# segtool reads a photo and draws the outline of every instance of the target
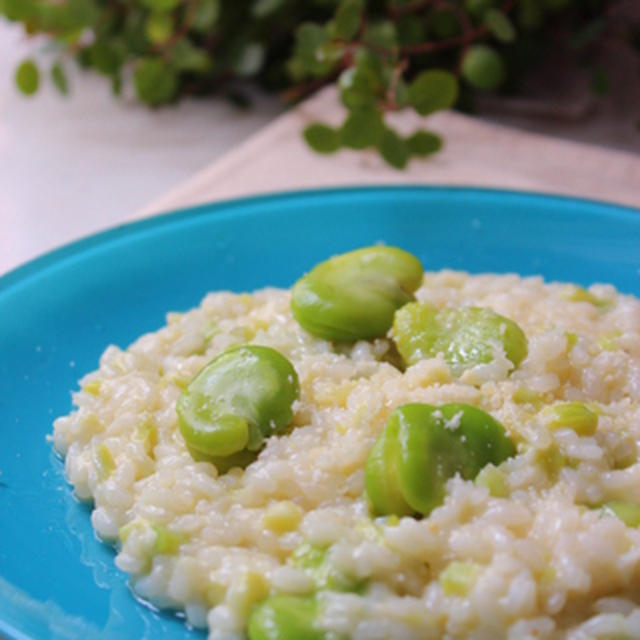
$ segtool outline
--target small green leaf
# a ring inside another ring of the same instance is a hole
[[[111,88],[113,95],[118,96],[121,94],[122,88],[122,79],[120,75],[115,75],[111,77]]]
[[[343,103],[348,109],[355,109],[368,108],[375,105],[378,98],[377,93],[380,86],[378,79],[374,73],[368,68],[364,67],[352,67],[345,70],[339,77],[338,84],[340,91],[340,96]]]
[[[142,11],[133,11],[126,15],[124,24],[121,29],[122,41],[127,57],[131,56],[142,56],[147,54],[149,48],[149,44],[145,32],[145,22],[146,14]],[[109,38],[109,31],[104,34],[105,39]]]
[[[170,61],[172,68],[178,71],[182,71],[196,73],[205,73],[209,71],[213,65],[209,54],[205,51],[196,47],[191,41],[186,38],[181,38],[173,47],[170,54]]]
[[[363,47],[356,49],[355,60],[355,69],[362,70],[369,75],[372,86],[377,83],[382,84],[382,79],[385,74],[386,62],[381,55]]]
[[[362,38],[365,43],[391,49],[398,45],[398,35],[396,25],[392,22],[388,20],[382,20],[368,24]]]
[[[528,31],[532,31],[539,28],[542,22],[542,10],[537,0],[521,0],[518,6],[517,22],[522,29]]]
[[[103,40],[97,40],[92,46],[87,49],[89,64],[99,72],[111,76],[117,74],[124,60],[126,53],[120,43]]]
[[[139,0],[140,4],[153,11],[164,12],[170,11],[176,8],[181,4],[182,0]]]
[[[378,145],[379,152],[385,161],[390,165],[398,169],[404,168],[409,160],[410,154],[408,144],[394,131],[387,128],[382,135]]]
[[[61,64],[58,62],[53,65],[50,71],[51,79],[54,85],[58,90],[61,94],[66,95],[69,93],[69,89],[68,80],[65,72]]]
[[[454,37],[460,34],[462,30],[460,22],[456,13],[448,8],[436,9],[429,14],[427,23],[429,30],[436,39],[445,39]],[[441,4],[446,7],[447,3],[445,2]]]
[[[352,110],[347,117],[341,129],[341,135],[342,143],[346,146],[355,149],[361,149],[372,146],[376,146],[380,140],[384,132],[384,124],[381,112],[377,109]]]
[[[338,7],[331,25],[331,35],[335,38],[343,40],[350,40],[356,35],[361,19],[363,8],[363,0],[342,0]]]
[[[200,0],[196,9],[195,9],[191,26],[196,31],[202,33],[206,33],[210,31],[217,21],[220,13],[220,0]]]
[[[265,55],[265,51],[264,46],[260,43],[249,43],[243,47],[237,60],[234,65],[234,70],[239,76],[244,77],[252,76],[258,73],[264,63]]]
[[[437,69],[432,69],[420,73],[413,81],[409,87],[407,97],[410,104],[422,115],[427,115],[436,111],[453,107],[458,95],[458,80],[452,73]]]
[[[137,94],[140,100],[152,106],[157,106],[169,102],[175,97],[178,87],[178,80],[175,70],[168,65],[165,61],[157,58],[144,58],[138,61],[134,71],[134,83]]]
[[[495,50],[488,46],[484,45],[474,45],[468,49],[463,59],[461,69],[462,75],[471,86],[478,89],[487,90],[494,89],[501,85],[505,79],[506,73],[505,67],[501,57]]]
[[[514,41],[516,37],[516,31],[512,23],[506,14],[497,9],[489,9],[484,16],[484,23],[495,37],[497,39],[502,42],[509,43]]]
[[[40,77],[39,70],[33,60],[27,59],[22,62],[17,68],[15,74],[15,82],[19,90],[25,95],[29,96],[37,92],[40,82]]]
[[[399,109],[409,106],[408,93],[408,86],[406,82],[400,77],[397,81],[395,95],[395,100],[397,105]]]
[[[289,63],[288,68],[289,72],[294,79],[299,79],[311,76],[323,76],[330,72],[333,67],[333,62],[318,58],[318,49],[323,45],[328,42],[329,36],[325,27],[314,23],[303,23],[296,29],[296,40],[293,56]]]
[[[285,0],[255,0],[251,9],[251,14],[255,17],[261,19],[275,12],[283,6]]]
[[[409,16],[398,19],[396,24],[398,44],[405,46],[417,44],[425,40],[425,27],[424,20],[418,17],[412,16]]]
[[[440,150],[443,144],[441,136],[426,130],[417,131],[407,139],[407,144],[411,153],[417,156],[426,156],[434,153]]]
[[[492,8],[496,6],[497,3],[496,0],[465,0],[465,7],[468,12],[474,16],[479,17],[483,16],[485,12]]]
[[[322,153],[332,153],[339,149],[341,145],[341,140],[339,131],[321,123],[315,123],[308,126],[304,131],[304,137],[309,146],[316,151]]]
[[[101,8],[95,0],[66,0],[66,3],[60,3],[62,6],[61,12],[65,13],[65,27],[68,29],[74,29],[93,26],[100,19],[102,12]]]
[[[343,57],[345,50],[345,45],[333,41],[329,41],[317,47],[316,53],[316,57],[319,62],[325,62],[333,66],[335,64]]]
[[[34,2],[22,0],[3,0],[0,6],[0,11],[8,20],[15,21],[21,20],[26,22],[35,18],[37,7]]]
[[[145,26],[145,35],[151,43],[157,45],[166,42],[171,36],[174,30],[174,22],[171,13],[163,12],[153,12],[148,16]]]

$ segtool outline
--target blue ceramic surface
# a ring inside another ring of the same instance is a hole
[[[113,566],[114,550],[94,538],[89,519],[91,508],[75,501],[63,475],[63,463],[53,454],[46,438],[54,418],[71,410],[70,392],[84,373],[96,368],[100,354],[109,343],[125,347],[142,333],[160,328],[167,310],[185,310],[197,305],[206,292],[218,289],[249,290],[268,285],[289,287],[309,267],[335,253],[378,242],[398,245],[418,255],[428,271],[444,268],[543,275],[547,279],[589,284],[595,281],[612,283],[622,291],[640,295],[640,212],[622,207],[563,198],[468,189],[408,187],[404,188],[356,189],[285,194],[210,205],[166,215],[103,233],[49,254],[0,278],[0,634],[12,639],[204,639],[204,632],[189,631],[175,615],[155,612],[134,600],[127,586],[126,576]]]

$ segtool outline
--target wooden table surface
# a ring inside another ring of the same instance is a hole
[[[227,154],[166,195],[138,212],[137,217],[210,201],[261,193],[333,186],[388,184],[414,184],[467,185],[561,194],[608,201],[640,208],[640,156],[504,127],[453,112],[438,113],[425,120],[413,113],[395,114],[393,120],[399,129],[407,133],[421,125],[444,134],[445,150],[425,160],[415,159],[404,172],[388,167],[374,152],[342,150],[333,155],[321,155],[310,151],[300,136],[305,124],[318,120],[339,124],[343,115],[334,88],[328,88],[281,116]]]

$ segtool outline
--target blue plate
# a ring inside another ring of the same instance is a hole
[[[268,285],[288,287],[313,264],[335,253],[378,242],[401,246],[418,255],[427,270],[446,268],[542,275],[548,279],[580,283],[611,282],[623,292],[640,294],[640,212],[608,204],[545,196],[471,189],[413,188],[367,188],[286,194],[201,206],[125,226],[88,238],[37,259],[0,279],[0,633],[12,639],[79,638],[126,639],[161,638],[168,640],[203,638],[205,633],[190,631],[174,615],[153,611],[132,599],[124,575],[113,566],[114,550],[95,539],[89,522],[90,508],[76,501],[64,478],[62,462],[53,455],[46,438],[54,418],[71,410],[70,392],[82,374],[96,368],[100,354],[111,342],[124,347],[138,336],[163,325],[166,311],[187,309],[197,305],[206,292],[217,289],[250,290]]]

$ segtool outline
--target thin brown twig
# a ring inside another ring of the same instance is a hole
[[[184,12],[184,16],[179,28],[174,32],[168,40],[153,47],[151,51],[158,52],[165,52],[167,55],[173,48],[188,32],[191,27],[196,8],[199,0],[187,0],[187,4]]]
[[[409,64],[409,60],[405,58],[400,61],[400,63],[394,68],[386,94],[386,102],[384,106],[387,110],[394,111],[398,109],[398,106],[396,98],[396,93],[400,79],[406,70]]]
[[[461,46],[466,47],[476,40],[486,35],[490,31],[486,25],[473,28],[467,14],[461,9],[443,0],[422,0],[406,6],[417,10],[418,5],[425,6],[436,4],[441,5],[455,12],[464,31],[461,35],[443,40],[426,42],[395,48],[386,47],[361,40],[366,24],[366,16],[363,14],[357,38],[351,41],[347,41],[335,39],[331,42],[346,47],[345,52],[337,68],[329,75],[292,87],[281,94],[284,100],[288,102],[296,101],[312,93],[316,90],[334,80],[342,71],[350,66],[354,51],[359,47],[364,47],[387,57],[401,56],[401,61],[394,69],[386,95],[386,101],[383,107],[388,110],[393,110],[397,109],[395,94],[399,80],[409,65],[409,57],[417,54],[441,51]],[[518,0],[505,0],[499,10],[507,14],[515,5]]]
[[[311,94],[326,85],[334,81],[343,70],[349,66],[341,62],[339,66],[329,75],[316,78],[289,88],[280,93],[281,99],[286,103],[295,103]]]
[[[419,43],[414,45],[407,45],[400,48],[400,55],[414,55],[426,53],[431,53],[445,50],[460,46],[465,46],[483,37],[489,33],[489,29],[486,25],[482,25],[457,36],[443,40]],[[517,0],[506,0],[499,10],[504,13],[508,13],[513,7]]]

